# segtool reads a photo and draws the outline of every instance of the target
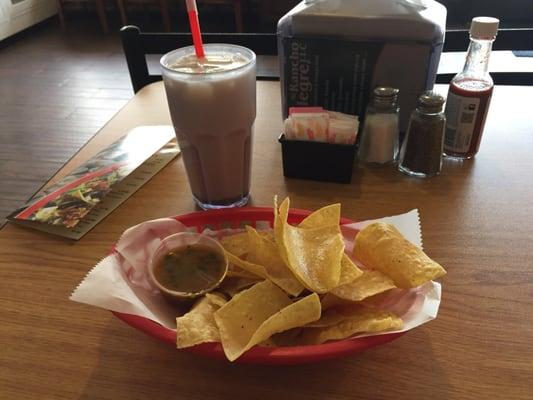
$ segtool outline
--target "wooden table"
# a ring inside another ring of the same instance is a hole
[[[446,162],[441,176],[425,180],[409,178],[391,168],[373,168],[356,165],[351,185],[284,179],[277,136],[281,129],[279,83],[258,83],[258,112],[253,160],[252,205],[271,205],[273,195],[290,196],[293,207],[312,209],[334,202],[342,202],[343,215],[356,220],[401,213],[416,207],[420,210],[426,252],[449,270],[443,282],[443,297],[438,318],[389,344],[346,358],[319,364],[290,367],[251,366],[209,361],[174,349],[125,325],[109,312],[68,301],[69,294],[127,227],[149,219],[194,211],[181,158],[174,161],[78,243],[9,225],[0,231],[0,399],[294,399],[404,399],[527,399],[533,391],[532,273],[533,269],[533,136],[530,126],[530,100],[533,89],[497,87],[480,153],[474,160],[461,163]],[[135,126],[170,122],[162,86],[159,82],[140,91],[54,179],[85,159]]]

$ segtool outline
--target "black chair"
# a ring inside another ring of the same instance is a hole
[[[147,84],[162,80],[161,75],[149,75],[146,59],[146,54],[164,54],[174,49],[192,44],[192,36],[187,33],[142,33],[137,26],[126,26],[121,29],[121,37],[127,63],[133,87],[135,93]],[[277,56],[277,41],[276,34],[252,33],[205,33],[203,37],[205,43],[227,43],[239,45],[252,49],[257,55],[264,55]],[[533,29],[500,29],[492,50],[533,50]],[[502,85],[533,85],[533,71],[531,72],[491,72],[495,84]],[[465,51],[469,41],[469,30],[449,30],[446,34],[443,52]],[[436,83],[448,84],[456,73],[437,74]],[[257,80],[279,80],[279,75],[258,74]]]
[[[148,84],[162,80],[161,75],[149,75],[146,59],[146,54],[164,54],[174,49],[192,44],[192,36],[187,33],[142,33],[137,26],[126,26],[121,29],[121,37],[124,51],[133,87],[135,93]],[[204,43],[226,43],[244,46],[252,50],[258,55],[277,56],[277,40],[275,34],[252,33],[207,33],[202,35]],[[279,80],[279,75],[258,74],[257,80]]]
[[[533,29],[500,29],[493,45],[493,50],[512,50],[516,51],[525,50],[533,50]],[[491,72],[491,76],[495,84],[500,85],[533,85],[533,71],[529,72]],[[469,41],[469,30],[451,30],[446,32],[443,52],[449,52],[466,51]],[[436,83],[446,84],[450,82],[456,73],[437,74]]]

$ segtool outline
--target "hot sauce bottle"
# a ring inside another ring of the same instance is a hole
[[[463,70],[454,77],[450,83],[445,112],[447,124],[445,133],[444,154],[448,157],[462,159],[472,158],[478,151],[493,90],[493,81],[488,72],[488,64],[492,46],[498,30],[499,20],[491,17],[474,17],[470,29],[470,43],[465,64]]]

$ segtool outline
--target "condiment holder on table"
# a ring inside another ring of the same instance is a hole
[[[283,169],[285,177],[344,183],[348,183],[351,181],[353,165],[355,154],[355,145],[359,123],[358,118],[354,116],[326,110],[321,107],[290,107],[288,117],[284,122],[284,133],[278,138],[282,146]]]

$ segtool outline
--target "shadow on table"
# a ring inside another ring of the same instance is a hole
[[[361,185],[362,175],[364,172],[360,166],[355,162],[352,175],[351,182],[347,183],[341,183],[294,178],[284,177],[280,177],[283,181],[287,194],[291,199],[300,196],[308,198],[323,199],[334,197],[339,194],[348,193],[350,197],[359,198],[361,194]]]
[[[376,185],[382,186],[399,187],[403,186],[405,187],[418,188],[421,193],[425,193],[432,194],[435,190],[435,186],[438,186],[440,191],[446,192],[455,189],[456,179],[453,178],[459,175],[463,175],[468,178],[461,180],[461,184],[468,182],[474,168],[475,160],[456,161],[445,158],[443,160],[443,166],[440,174],[432,177],[424,178],[413,177],[399,171],[397,164],[379,165],[367,164],[358,166],[358,172],[361,177],[367,176]]]
[[[423,327],[391,343],[342,359],[313,364],[294,366],[265,366],[237,364],[206,359],[175,349],[171,346],[157,341],[122,324],[117,320],[110,320],[99,350],[100,357],[79,398],[84,399],[114,399],[118,398],[137,399],[266,399],[303,398],[307,399],[380,398],[388,397],[401,398],[446,398],[450,388],[447,378],[438,361],[434,360],[431,340]],[[416,347],[416,353],[411,352]]]
[[[318,198],[330,197],[339,194],[346,195],[354,199],[361,199],[366,197],[369,193],[376,192],[381,194],[381,198],[385,201],[390,202],[389,196],[405,195],[418,196],[444,196],[453,191],[460,193],[466,185],[470,184],[475,171],[475,160],[455,161],[444,158],[442,171],[440,175],[428,178],[419,178],[407,176],[399,171],[397,164],[379,165],[361,163],[356,160],[354,164],[351,184],[345,184],[304,180],[300,179],[284,178],[284,184],[288,195],[295,198],[299,196]],[[460,176],[466,176],[466,179],[456,179]]]

